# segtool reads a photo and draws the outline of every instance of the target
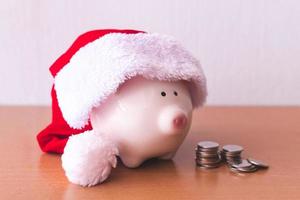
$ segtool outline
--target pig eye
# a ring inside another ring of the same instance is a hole
[[[165,97],[166,96],[166,92],[162,91],[161,94],[161,96]]]
[[[172,93],[176,96],[178,96],[178,93],[175,91]]]

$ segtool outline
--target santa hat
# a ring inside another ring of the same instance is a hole
[[[50,70],[54,78],[54,84],[52,88],[52,123],[38,134],[37,139],[41,148],[44,152],[63,153],[66,144],[70,136],[84,132],[92,129],[89,120],[89,115],[92,108],[101,105],[109,95],[115,93],[119,86],[127,80],[139,75],[149,79],[155,79],[167,81],[185,80],[189,82],[193,106],[198,107],[204,103],[206,96],[206,81],[199,62],[184,48],[174,39],[169,36],[156,34],[133,30],[117,30],[108,29],[104,30],[97,30],[88,32],[78,37],[69,49],[60,57],[56,61],[50,68]]]

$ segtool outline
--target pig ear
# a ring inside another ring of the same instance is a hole
[[[117,160],[116,156],[119,154],[117,146],[107,138],[100,134],[98,134],[93,131],[86,131],[86,132],[76,135],[71,136],[68,141],[64,150],[64,153],[61,158],[62,160],[62,166],[69,181],[75,184],[83,186],[92,186],[101,183],[107,179],[113,167],[116,167]]]
[[[207,92],[206,87],[206,82],[205,80],[202,84],[196,82],[199,80],[194,80],[192,81],[188,81],[188,86],[192,101],[192,104],[194,108],[197,108],[203,105],[206,101]]]
[[[93,126],[92,125],[96,123],[97,119],[96,112],[97,107],[93,107],[90,113],[89,114],[89,120],[92,127],[93,129]]]

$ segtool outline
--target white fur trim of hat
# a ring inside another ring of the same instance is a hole
[[[148,79],[156,79],[164,81],[169,81],[186,80],[190,82],[193,106],[197,107],[203,104],[207,95],[206,86],[206,80],[198,60],[172,37],[153,33],[139,33],[135,34],[113,33],[109,33],[98,39],[85,45],[77,51],[63,69],[61,69],[55,77],[54,84],[57,95],[58,102],[64,118],[70,127],[80,129],[84,127],[89,122],[89,114],[92,108],[101,105],[108,96],[116,92],[119,86],[127,80],[135,76],[140,75]]]

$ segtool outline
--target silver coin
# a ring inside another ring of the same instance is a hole
[[[258,168],[254,166],[255,167],[253,167],[246,169],[241,168],[229,167],[231,171],[238,173],[249,173],[254,172],[258,170]]]
[[[216,168],[220,166],[220,163],[211,165],[202,164],[198,164],[197,162],[197,166],[204,169],[209,169]]]
[[[258,168],[253,165],[251,166],[253,167],[245,168],[234,168],[237,170],[241,172],[254,172],[258,170]]]
[[[232,161],[226,161],[228,165],[235,165],[233,164],[237,165],[235,164],[241,164],[242,162],[242,160],[236,160]]]
[[[217,153],[218,148],[214,149],[202,149],[195,152],[197,153],[212,154],[217,154],[218,152]]]
[[[249,160],[247,161],[254,165],[260,168],[268,168],[269,166],[265,163],[261,161],[254,159],[250,158],[246,159]]]
[[[242,160],[242,158],[237,158],[235,159],[227,159],[224,161],[231,162],[241,162]]]
[[[207,164],[207,165],[220,163],[220,160],[197,160],[196,158],[196,162],[200,164]]]
[[[211,160],[217,160],[222,159],[218,156],[215,156],[211,157],[213,156],[209,157],[196,156],[197,159],[202,160],[208,160],[206,159]]]
[[[234,157],[242,155],[241,154],[241,152],[225,152],[221,154],[225,155],[227,157]]]
[[[226,154],[229,153],[236,153],[241,152],[243,151],[243,147],[238,145],[227,145],[223,146],[222,150],[223,148],[223,150]]]
[[[196,153],[196,156],[208,158],[211,157],[219,157],[219,155],[215,153],[208,153],[210,154],[204,153]]]
[[[227,163],[238,163],[238,164],[242,162],[242,159],[232,159],[228,160],[229,159],[225,160]]]
[[[201,154],[199,153],[208,154],[217,154],[218,152],[218,148],[214,148],[216,149],[199,149],[195,151],[196,153]]]
[[[221,159],[219,157],[207,158],[200,157],[196,157],[196,160],[201,162],[202,161],[212,161],[210,162],[216,161],[220,161]]]
[[[242,172],[237,169],[233,167],[229,167],[230,170],[237,173],[238,173]]]
[[[241,158],[240,154],[239,156],[225,156],[226,159],[231,160],[236,159],[240,159]]]
[[[197,144],[198,148],[203,149],[214,149],[219,147],[219,144],[215,142],[211,141],[202,141]]]
[[[196,157],[196,160],[203,161],[209,160],[210,161],[217,161],[222,160],[218,157],[212,157],[206,158],[208,157],[204,158],[206,157]]]
[[[231,160],[240,159],[243,157],[239,156],[231,157],[229,156],[228,156],[223,157],[227,160]]]
[[[220,160],[220,157],[216,156],[217,157],[196,157],[197,160]]]
[[[198,163],[212,163],[213,164],[222,162],[222,160],[218,158],[216,159],[201,159],[197,158],[194,160]]]
[[[242,157],[240,155],[236,156],[226,156],[222,155],[220,156],[226,160],[240,160]]]
[[[218,153],[217,149],[213,150],[200,150],[194,151],[197,153],[210,154],[218,154]]]
[[[244,168],[242,169],[251,168],[253,166],[248,160],[244,159],[243,159],[241,163],[237,164],[232,164],[232,167],[239,168]]]

